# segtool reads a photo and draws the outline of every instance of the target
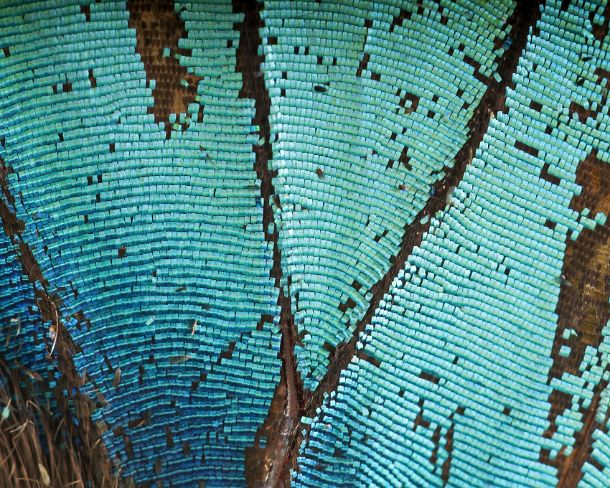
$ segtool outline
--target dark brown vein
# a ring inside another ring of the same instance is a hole
[[[497,60],[500,81],[490,78],[487,89],[468,124],[469,136],[466,142],[455,155],[453,168],[445,168],[445,176],[433,186],[433,196],[416,216],[411,224],[406,226],[399,252],[391,261],[391,266],[382,279],[371,288],[372,298],[366,313],[358,323],[350,340],[337,347],[330,359],[330,364],[326,374],[315,391],[307,393],[305,400],[305,416],[312,417],[321,405],[325,394],[335,391],[338,387],[340,374],[348,366],[355,354],[359,336],[370,323],[382,299],[388,292],[392,282],[404,265],[415,247],[419,245],[430,226],[430,218],[423,224],[424,217],[433,216],[447,205],[448,195],[461,180],[485,134],[492,118],[499,112],[505,110],[505,100],[507,87],[512,86],[512,75],[515,71],[521,54],[526,44],[529,31],[534,27],[540,15],[540,1],[521,0],[507,22],[512,27],[509,34],[511,41],[510,45]],[[299,448],[301,441],[300,428],[295,430],[290,468],[295,468]],[[289,473],[283,474],[285,479]]]
[[[101,434],[91,418],[91,413],[95,407],[94,402],[78,391],[86,379],[80,377],[72,358],[74,354],[80,352],[78,347],[73,341],[68,331],[64,328],[60,311],[61,301],[57,295],[49,291],[49,285],[29,246],[21,235],[25,227],[24,222],[16,217],[15,200],[9,189],[7,177],[11,170],[0,157],[0,183],[4,198],[0,198],[0,216],[6,234],[18,251],[18,257],[24,272],[32,284],[35,298],[42,321],[51,323],[50,330],[54,332],[55,340],[48,340],[46,346],[48,360],[57,359],[56,367],[60,374],[54,393],[60,411],[66,421],[64,426],[71,434],[79,439],[80,454],[83,466],[91,468],[89,475],[95,480],[97,486],[114,486],[116,482],[113,463],[111,462],[104,444],[100,441]],[[74,424],[73,417],[79,422]],[[64,392],[68,392],[69,396],[65,396]],[[74,411],[69,405],[74,405]]]
[[[512,45],[498,60],[498,71],[501,76],[501,82],[491,81],[468,125],[470,135],[467,141],[455,156],[455,162],[453,168],[445,168],[446,176],[434,184],[433,196],[405,229],[400,250],[393,259],[390,267],[382,279],[371,288],[373,295],[368,310],[359,322],[350,341],[339,346],[331,359],[331,364],[326,375],[317,389],[307,401],[307,412],[312,413],[320,406],[323,394],[336,389],[341,371],[345,369],[354,355],[356,343],[360,334],[371,321],[384,295],[389,291],[391,283],[405,264],[413,249],[420,244],[424,234],[428,231],[431,222],[421,223],[424,217],[434,215],[446,206],[449,193],[461,180],[488,128],[491,118],[504,109],[505,92],[511,81],[512,74],[515,70],[521,52],[525,45],[530,26],[534,25],[539,16],[538,3],[523,1],[518,5],[508,23],[512,25],[511,33]]]
[[[264,144],[252,147],[255,153],[255,170],[258,178],[261,182],[261,197],[263,205],[263,224],[265,239],[273,245],[273,263],[271,271],[279,296],[281,339],[280,356],[282,363],[280,382],[276,388],[267,419],[258,431],[255,445],[248,449],[246,455],[246,477],[250,486],[273,486],[282,485],[289,482],[284,468],[288,463],[294,432],[302,413],[303,399],[303,388],[297,369],[294,349],[296,338],[296,331],[291,309],[290,295],[285,295],[281,285],[282,270],[281,263],[281,253],[278,246],[278,236],[272,204],[272,197],[277,206],[281,205],[274,189],[273,180],[275,175],[269,168],[268,163],[272,155],[269,124],[270,100],[261,72],[261,66],[264,60],[258,53],[258,49],[262,42],[259,31],[263,24],[260,15],[260,3],[246,0],[234,0],[233,4],[234,12],[244,13],[244,19],[240,26],[240,37],[236,70],[242,73],[243,81],[240,97],[255,99],[255,112],[253,123],[258,126]],[[260,446],[261,438],[265,438],[267,444],[264,448]]]
[[[266,240],[273,243],[274,256],[272,272],[279,295],[278,303],[281,307],[281,320],[282,344],[280,353],[282,360],[282,378],[276,389],[268,417],[258,433],[256,443],[246,454],[246,475],[250,486],[288,486],[290,481],[290,468],[296,468],[296,460],[302,439],[300,432],[302,415],[312,416],[321,404],[324,394],[336,390],[341,372],[345,369],[354,356],[359,335],[371,321],[383,297],[389,290],[392,282],[416,246],[420,245],[423,235],[429,230],[430,222],[422,223],[425,217],[433,215],[445,208],[449,193],[461,180],[487,130],[490,120],[498,112],[505,109],[504,100],[519,58],[527,40],[527,34],[539,17],[539,2],[521,1],[508,21],[511,26],[511,45],[498,59],[500,83],[494,79],[488,80],[488,86],[468,125],[469,137],[457,154],[452,168],[445,168],[445,176],[434,185],[433,195],[411,224],[406,226],[399,252],[391,261],[391,265],[384,277],[371,288],[373,295],[369,308],[357,325],[351,339],[334,350],[328,371],[314,392],[304,392],[297,370],[294,351],[296,332],[290,306],[290,297],[284,295],[280,282],[282,274],[280,253],[277,243],[277,230],[267,231],[269,224],[274,222],[271,198],[279,205],[273,186],[273,175],[267,164],[271,156],[270,134],[268,118],[270,102],[261,73],[262,58],[257,51],[261,41],[258,30],[262,25],[258,3],[245,0],[234,0],[234,10],[246,14],[241,28],[240,45],[237,54],[237,69],[244,76],[241,96],[255,99],[256,112],[254,121],[259,127],[265,143],[254,148],[256,155],[255,169],[261,182],[261,196],[263,200],[263,218]],[[259,448],[258,443],[262,435],[268,440],[266,448]]]

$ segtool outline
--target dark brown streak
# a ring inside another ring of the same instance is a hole
[[[429,199],[427,203],[410,224],[406,226],[400,251],[394,258],[391,266],[382,279],[371,288],[373,295],[369,308],[358,324],[350,341],[339,346],[332,357],[328,372],[309,401],[307,411],[312,413],[321,403],[321,397],[326,392],[334,391],[338,383],[339,374],[349,363],[354,355],[356,343],[360,334],[370,322],[384,295],[389,291],[391,283],[405,264],[413,249],[420,244],[423,236],[429,230],[430,222],[420,223],[424,217],[434,215],[446,206],[448,192],[460,182],[478,147],[483,138],[492,116],[504,109],[505,92],[526,41],[529,27],[535,23],[538,17],[538,3],[523,1],[515,10],[509,22],[513,27],[511,33],[513,40],[511,47],[499,60],[499,71],[503,82],[497,83],[494,79],[489,85],[468,125],[470,134],[469,138],[456,155],[454,167],[447,170],[446,176],[434,185],[434,197]]]
[[[275,192],[273,181],[275,175],[269,168],[268,163],[272,156],[269,121],[270,99],[263,78],[260,74],[264,57],[258,54],[258,49],[262,42],[258,29],[263,26],[259,2],[248,0],[233,0],[233,11],[244,14],[244,19],[240,26],[240,39],[237,51],[237,71],[242,73],[243,81],[240,97],[255,99],[255,115],[253,121],[259,128],[264,144],[254,146],[256,175],[261,182],[261,196],[263,207],[263,224],[265,239],[273,245],[273,263],[271,271],[279,296],[281,338],[280,355],[282,363],[281,378],[275,392],[267,418],[258,431],[255,445],[246,451],[246,477],[250,486],[280,486],[289,484],[289,478],[285,468],[288,464],[295,432],[303,407],[303,387],[298,373],[294,351],[296,336],[296,330],[291,310],[290,296],[285,295],[281,285],[282,270],[281,263],[281,255],[278,245],[278,233],[275,222],[272,200],[280,207],[279,199]],[[265,449],[259,446],[261,436],[267,440]]]
[[[51,328],[57,338],[55,341],[47,340],[47,359],[57,358],[56,367],[60,373],[54,393],[60,410],[66,420],[65,426],[71,434],[79,438],[80,454],[85,466],[92,466],[94,470],[90,474],[96,482],[96,486],[115,486],[117,482],[114,472],[114,466],[103,443],[99,441],[101,434],[90,417],[95,403],[79,391],[84,381],[79,375],[71,357],[80,350],[72,340],[68,331],[63,327],[60,312],[61,301],[59,297],[48,290],[49,283],[45,279],[41,269],[28,245],[22,237],[22,232],[25,228],[24,222],[16,217],[15,200],[11,194],[6,176],[12,171],[0,157],[0,182],[4,198],[0,197],[0,216],[6,234],[19,252],[17,253],[24,272],[32,283],[33,291],[41,317],[44,322],[51,322]],[[74,404],[74,414],[69,404]],[[73,421],[74,416],[78,421],[77,426]],[[68,392],[70,396],[66,397],[64,392]]]
[[[337,389],[341,372],[347,367],[355,354],[357,341],[361,333],[370,323],[382,299],[388,292],[392,282],[404,265],[415,247],[419,245],[430,226],[430,219],[425,223],[420,222],[424,217],[432,216],[443,210],[447,204],[448,195],[461,180],[486,132],[492,117],[499,112],[505,110],[506,87],[512,86],[512,75],[516,69],[521,54],[526,44],[529,30],[534,27],[539,18],[541,1],[521,0],[506,23],[511,25],[510,37],[512,42],[498,59],[498,72],[502,79],[498,83],[494,78],[490,79],[487,89],[468,124],[469,136],[466,142],[456,154],[453,168],[445,168],[445,176],[433,186],[433,195],[417,215],[411,224],[406,226],[399,252],[391,261],[391,266],[382,279],[371,288],[372,298],[368,309],[363,317],[358,323],[350,340],[338,346],[330,359],[330,365],[326,374],[315,391],[305,397],[305,415],[311,418],[322,404],[324,395]],[[295,434],[298,438],[293,444],[290,467],[296,469],[296,460],[301,441],[300,428],[295,430]]]

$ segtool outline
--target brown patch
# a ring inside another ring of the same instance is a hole
[[[399,158],[399,162],[402,163],[407,170],[412,170],[412,166],[410,164],[410,159],[411,159],[408,155],[408,146],[404,146],[400,156]]]
[[[35,258],[32,253],[31,249],[26,243],[21,240],[20,239],[18,243],[20,252],[23,269],[26,274],[31,282],[34,283],[38,281],[42,283],[44,280],[42,273]]]
[[[585,123],[588,118],[596,120],[600,109],[606,105],[608,100],[608,95],[610,91],[610,72],[602,68],[596,68],[594,73],[597,77],[597,84],[601,85],[604,79],[606,82],[602,89],[602,96],[597,109],[598,110],[588,109],[582,105],[572,100],[569,106],[569,111],[570,115],[577,114],[578,118],[581,123]],[[576,85],[580,84],[577,80]]]
[[[4,199],[0,197],[0,216],[5,233],[10,238],[19,235],[25,228],[25,223],[16,217],[14,210],[15,199],[10,192],[8,184],[8,175],[13,171],[12,168],[6,165],[2,157],[0,155],[0,186]]]
[[[565,370],[573,374],[578,374],[586,346],[598,347],[601,342],[601,333],[603,327],[610,317],[610,308],[608,301],[610,294],[610,227],[597,225],[593,230],[583,229],[575,242],[568,238],[562,273],[565,278],[561,285],[560,296],[557,308],[559,316],[557,334],[557,339],[562,342],[560,338],[566,328],[574,328],[578,335],[568,342],[573,352],[566,358],[556,359],[553,366],[562,365],[552,369],[552,376],[559,378]],[[580,195],[573,197],[570,208],[580,213],[586,208],[590,209],[590,218],[600,212],[610,215],[610,164],[598,159],[595,149],[588,157],[579,164],[576,176],[577,182],[583,189]],[[555,343],[553,357],[558,356],[560,345]]]
[[[3,227],[6,235],[10,237],[15,235],[25,230],[25,225],[23,221],[17,218],[3,199],[0,199],[0,217],[2,220]]]
[[[604,20],[602,24],[597,24],[593,23],[594,16],[592,11],[590,19],[593,27],[592,32],[594,36],[598,41],[603,42],[607,34],[609,29],[610,17],[610,3],[606,3],[603,14]]]
[[[403,24],[405,20],[409,20],[411,17],[412,13],[403,8],[401,8],[398,16],[393,17],[392,22],[391,21],[389,32],[393,32],[396,26],[403,26]]]
[[[331,344],[329,342],[325,341],[323,345],[323,349],[324,349],[330,353],[331,355],[334,353],[335,347]]]
[[[376,242],[380,242],[382,238],[386,237],[389,232],[386,228],[380,235],[376,235],[374,238],[375,243]],[[407,189],[404,185],[400,185],[399,189],[402,191],[404,191]]]
[[[257,325],[256,329],[260,331],[261,330],[263,330],[264,324],[267,323],[272,323],[273,321],[273,315],[269,314],[262,314]]]
[[[130,421],[129,420],[128,427],[129,429],[138,428],[144,426],[149,425],[151,420],[151,416],[149,411],[145,411],[137,418]]]
[[[127,0],[127,6],[129,13],[129,27],[136,29],[136,49],[142,59],[148,79],[157,81],[152,93],[154,100],[154,105],[148,112],[154,114],[155,122],[165,122],[166,137],[170,139],[171,127],[169,120],[170,114],[176,114],[178,123],[178,115],[187,112],[188,105],[194,102],[200,77],[188,72],[172,55],[179,54],[183,56],[191,56],[190,50],[178,48],[178,39],[187,37],[184,23],[175,9],[173,0]],[[165,48],[169,48],[171,55],[167,57],[162,56]],[[182,86],[181,80],[188,81],[188,87]],[[182,131],[186,130],[187,124],[182,124]]]
[[[441,431],[441,426],[437,426],[434,431],[431,440],[434,446],[429,460],[433,468],[436,464],[438,459],[438,453],[440,445]]]
[[[576,113],[580,122],[585,123],[587,118],[596,118],[597,114],[597,111],[587,109],[580,104],[576,102],[572,101],[569,106],[569,111],[570,115]]]
[[[223,359],[231,359],[236,345],[236,341],[231,341],[228,346],[226,350],[221,352],[218,357],[217,360],[216,364],[219,365],[221,364]]]
[[[356,74],[357,77],[361,77],[363,70],[367,69],[369,60],[370,60],[370,54],[368,53],[364,53],[363,57],[360,62]]]
[[[561,183],[561,179],[558,177],[549,173],[550,166],[548,163],[544,163],[543,167],[541,170],[540,177],[545,180],[555,185],[559,185]]]
[[[399,103],[400,106],[405,109],[405,113],[411,113],[416,111],[418,107],[419,103],[419,96],[412,94],[407,92],[400,100]],[[411,102],[409,107],[405,107],[407,101]]]
[[[595,465],[595,460],[590,458],[593,447],[593,434],[596,430],[600,429],[605,432],[610,412],[606,406],[606,412],[603,420],[601,423],[596,420],[596,416],[600,407],[605,408],[600,404],[601,394],[608,385],[607,381],[603,381],[594,387],[592,400],[588,408],[580,407],[579,411],[583,416],[583,426],[581,430],[574,435],[574,448],[572,452],[569,456],[565,456],[563,448],[555,460],[550,460],[548,457],[542,461],[555,466],[558,468],[558,475],[559,481],[557,488],[568,488],[577,487],[583,475],[582,469],[587,461]]]
[[[430,428],[430,422],[424,419],[424,401],[425,400],[421,399],[418,401],[419,411],[414,420],[413,428],[414,432],[418,426],[420,426],[426,429]]]
[[[448,454],[448,455],[442,466],[441,478],[443,482],[443,486],[446,486],[449,480],[450,471],[452,459],[453,440],[454,434],[454,424],[452,423],[446,434],[446,439],[445,448]]]
[[[380,367],[382,362],[373,356],[367,353],[362,349],[361,349],[356,352],[356,356],[360,359],[370,363],[371,364],[376,367]]]
[[[583,229],[574,242],[568,236],[562,272],[559,297],[557,307],[558,321],[555,338],[551,354],[553,361],[548,380],[562,377],[565,373],[581,377],[580,369],[587,346],[598,348],[602,340],[602,329],[610,317],[610,227],[598,225],[593,230]],[[558,468],[559,487],[575,487],[582,477],[582,469],[591,452],[593,432],[602,426],[595,419],[599,405],[601,392],[606,388],[607,382],[603,381],[593,387],[593,400],[588,408],[580,407],[583,418],[583,429],[575,435],[574,448],[570,456],[566,456],[563,450],[552,460],[548,451],[541,454],[541,461]],[[581,194],[573,197],[569,208],[581,213],[585,208],[590,209],[590,218],[599,212],[610,215],[610,188],[607,183],[610,179],[610,164],[598,159],[596,149],[579,164],[576,175],[576,182],[583,187]],[[572,404],[572,396],[555,389],[549,397],[551,408],[549,419],[549,427],[543,436],[550,438],[557,430],[557,418]],[[571,348],[567,358],[559,353],[563,344]],[[562,338],[566,329],[572,329],[576,332],[567,339]]]
[[[440,378],[435,375],[432,374],[425,371],[421,371],[419,377],[434,384],[438,384],[440,382]]]
[[[81,5],[80,8],[81,14],[82,12],[85,16],[86,23],[90,21],[90,5]]]
[[[516,140],[515,144],[515,148],[516,148],[531,155],[535,157],[537,157],[539,153],[538,149],[537,149],[522,142]]]
[[[173,438],[173,434],[170,427],[166,425],[165,429],[166,437],[166,445],[168,449],[169,449],[173,448],[174,444]]]
[[[464,407],[459,406],[450,416],[451,421],[452,420],[450,428],[447,431],[445,437],[445,449],[447,453],[447,457],[442,466],[441,477],[444,486],[448,485],[449,480],[452,458],[453,443],[455,428],[455,422],[453,419],[456,414],[463,415],[465,411]]]
[[[474,69],[473,75],[477,80],[486,85],[489,84],[489,78],[482,74],[480,70],[481,68],[481,64],[473,58],[467,55],[464,55],[463,59],[465,63],[473,67]]]
[[[353,309],[358,304],[351,298],[347,298],[347,299],[344,303],[340,303],[338,307],[339,310],[344,313],[349,309]]]

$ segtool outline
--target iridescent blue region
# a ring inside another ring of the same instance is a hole
[[[90,379],[83,391],[95,398],[98,389],[109,403],[92,413],[94,422],[107,428],[102,440],[124,476],[143,484],[159,480],[174,486],[244,486],[244,451],[255,444],[280,380],[280,310],[274,277],[279,276],[295,322],[295,363],[307,395],[321,386],[335,350],[350,340],[403,246],[406,228],[431,222],[360,335],[354,356],[314,416],[301,418],[302,443],[295,442],[293,486],[554,486],[586,430],[592,448],[580,468],[579,486],[610,487],[608,327],[600,322],[600,344],[587,346],[577,369],[552,373],[554,354],[568,358],[570,346],[555,347],[565,252],[584,230],[606,228],[606,214],[574,211],[570,202],[583,191],[576,177],[580,163],[592,154],[604,164],[610,162],[610,41],[607,2],[546,0],[509,83],[499,71],[499,61],[514,44],[511,18],[518,4],[511,0],[397,0],[270,1],[260,2],[260,73],[270,100],[268,142],[254,121],[261,108],[243,94],[245,72],[237,68],[244,16],[228,1],[174,1],[186,33],[179,41],[181,55],[164,45],[162,51],[199,80],[186,112],[169,115],[170,130],[153,116],[155,82],[142,60],[124,0],[1,1],[0,5],[0,158],[8,171],[1,200],[25,224],[18,240],[29,247],[50,293],[58,295],[60,319],[82,352],[73,357],[77,371]],[[0,353],[7,362],[18,361],[34,371],[46,371],[50,323],[42,320],[32,283],[24,269],[24,249],[12,235],[0,234]],[[419,217],[469,139],[485,93],[492,82],[508,87],[503,109],[493,116],[465,174],[436,214]],[[273,150],[268,163],[275,193],[269,197],[275,221],[263,229],[264,195],[256,170],[256,153],[267,141]],[[551,400],[558,390],[570,398],[558,414]],[[270,237],[275,228],[278,236],[276,257]]]

